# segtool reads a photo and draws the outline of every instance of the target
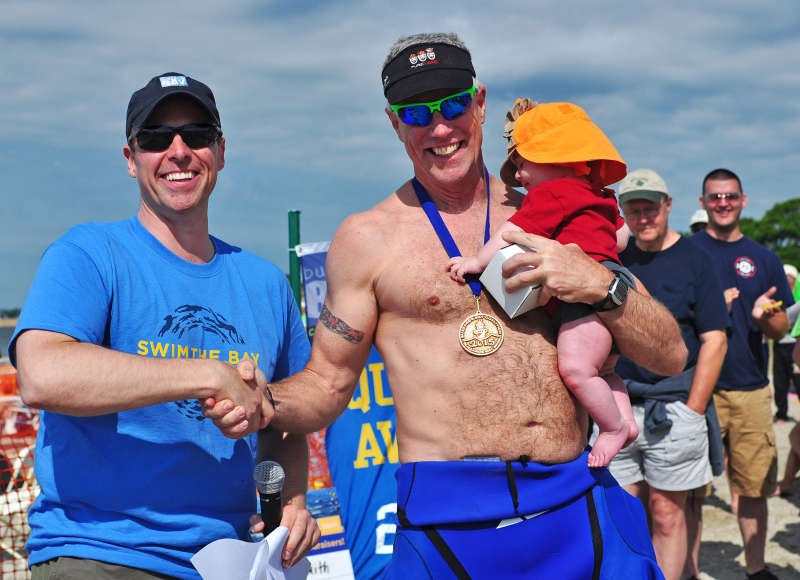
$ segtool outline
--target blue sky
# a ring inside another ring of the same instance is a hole
[[[800,164],[800,13],[792,0],[759,3],[738,1],[602,3],[593,1],[467,0],[436,5],[366,1],[320,2],[179,0],[167,3],[144,0],[133,2],[0,0],[0,308],[21,307],[43,249],[76,222],[125,219],[138,208],[138,189],[127,173],[122,153],[125,111],[130,94],[156,74],[176,70],[205,81],[216,93],[227,143],[226,162],[211,203],[211,233],[270,259],[288,271],[287,211],[300,209],[302,241],[328,240],[346,215],[374,206],[410,176],[410,165],[385,116],[379,76],[386,50],[399,36],[428,31],[456,31],[471,49],[479,79],[487,86],[487,121],[484,127],[484,156],[490,171],[497,173],[506,148],[501,133],[505,111],[519,95],[542,101],[572,101],[582,106],[615,144],[630,169],[649,167],[663,175],[674,197],[671,225],[684,232],[698,203],[700,181],[710,168],[728,167],[739,173],[750,202],[745,215],[758,218],[776,202],[798,196],[794,174]]]

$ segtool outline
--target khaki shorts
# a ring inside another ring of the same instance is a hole
[[[715,390],[714,399],[728,460],[727,467],[731,491],[746,497],[762,498],[771,496],[777,484],[777,456],[771,409],[771,394],[769,386],[752,391]]]

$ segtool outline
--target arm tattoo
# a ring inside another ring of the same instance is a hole
[[[325,327],[337,334],[341,335],[344,339],[352,343],[357,343],[361,342],[364,336],[364,332],[351,328],[346,322],[332,314],[325,303],[318,318]]]

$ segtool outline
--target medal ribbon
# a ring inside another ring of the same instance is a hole
[[[420,204],[450,258],[462,255],[440,214],[438,209],[421,183],[414,177],[411,181]],[[484,168],[487,191],[487,203],[484,240],[484,244],[490,239],[490,187],[488,170]],[[468,274],[465,278],[475,296],[479,297],[481,293],[481,285],[476,274]]]

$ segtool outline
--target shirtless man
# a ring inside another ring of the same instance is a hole
[[[384,360],[397,411],[397,436],[401,466],[398,472],[398,528],[389,577],[535,577],[590,578],[594,569],[604,578],[660,578],[641,507],[614,482],[605,468],[589,470],[586,457],[587,417],[560,380],[549,316],[539,308],[511,321],[484,292],[480,297],[480,310],[498,320],[505,338],[497,351],[486,356],[472,356],[458,340],[461,323],[476,312],[476,300],[469,287],[452,281],[444,270],[447,255],[409,181],[372,210],[349,217],[334,236],[327,259],[328,292],[308,364],[302,372],[270,386],[276,412],[270,425],[280,430],[311,432],[329,424],[345,409],[374,341]],[[462,254],[475,254],[484,243],[488,204],[490,229],[495,230],[518,209],[523,196],[486,172],[481,150],[486,88],[476,82],[469,52],[455,35],[435,34],[403,38],[391,49],[382,74],[390,121],[413,164],[415,177],[428,193]],[[569,302],[584,302],[604,308],[615,275],[577,248],[526,233],[513,233],[506,239],[538,250],[508,259],[503,268],[508,276],[523,265],[537,266],[508,278],[507,289],[542,283],[542,304],[552,295]],[[600,313],[622,352],[659,373],[676,374],[682,370],[687,353],[674,319],[659,303],[631,289],[618,307]],[[205,412],[233,436],[241,427],[228,408],[212,407]],[[394,111],[390,105],[432,103],[430,107]],[[472,93],[471,98],[437,103],[442,98]],[[628,544],[609,524],[615,518]],[[455,524],[474,522],[466,533]],[[592,551],[593,539],[602,543],[602,550]]]

